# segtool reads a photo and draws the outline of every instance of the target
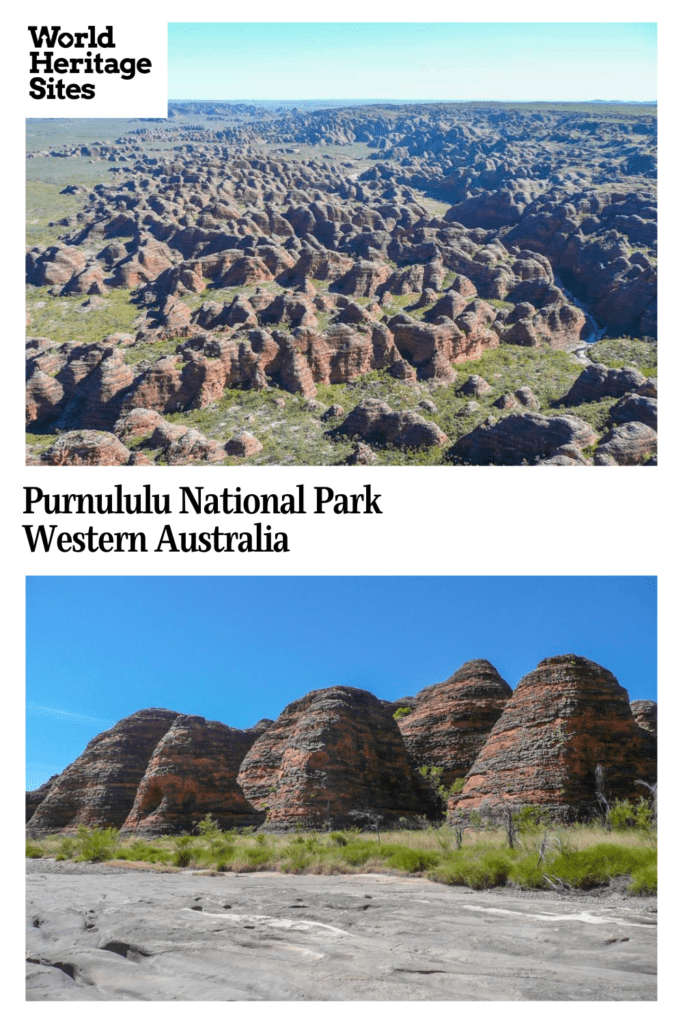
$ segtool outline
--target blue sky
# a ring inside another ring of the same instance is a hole
[[[198,715],[244,729],[263,717],[276,718],[286,704],[312,690],[340,684],[364,688],[385,699],[398,699],[449,677],[466,659],[488,658],[512,687],[544,657],[567,653],[589,657],[612,671],[633,699],[656,699],[656,580],[650,577],[137,577],[27,577],[27,784],[31,789],[75,759],[90,739],[126,715],[151,705]]]
[[[340,99],[505,100],[509,101],[618,99],[630,101],[650,101],[656,99],[656,25],[652,23],[290,23],[169,23],[169,99],[250,99]]]

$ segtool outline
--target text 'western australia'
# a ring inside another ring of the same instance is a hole
[[[310,510],[315,514],[332,513],[336,515],[382,514],[379,502],[381,495],[373,492],[368,484],[354,493],[338,492],[327,486],[313,486],[310,496],[301,483],[289,493],[261,493],[243,492],[241,486],[212,493],[201,486],[179,488],[174,503],[170,493],[155,492],[148,484],[136,491],[127,491],[120,485],[105,493],[52,493],[35,486],[24,488],[24,515],[51,515],[145,515],[160,516],[173,514],[216,515],[304,515]],[[246,529],[230,530],[216,526],[209,531],[179,531],[167,523],[155,539],[149,538],[146,531],[102,531],[92,525],[81,531],[62,530],[58,523],[23,524],[23,529],[31,553],[143,553],[151,550],[157,553],[280,553],[290,551],[289,536],[257,521]]]

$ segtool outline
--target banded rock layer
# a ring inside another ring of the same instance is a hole
[[[57,774],[52,776],[44,783],[35,790],[26,791],[26,822],[29,821],[39,806],[45,799],[50,792],[55,782],[59,776]]]
[[[256,742],[243,762],[238,781],[248,799],[256,806],[268,806],[268,824],[278,827],[301,825],[319,827],[328,822],[338,827],[354,823],[352,812],[371,811],[382,816],[383,824],[395,822],[402,816],[435,813],[434,800],[425,784],[412,765],[390,708],[367,691],[341,686],[312,692],[287,706],[266,735]]]
[[[264,817],[246,799],[236,780],[240,764],[251,746],[263,730],[256,729],[245,731],[234,729],[217,721],[208,721],[200,716],[178,715],[153,752],[144,776],[138,788],[134,803],[123,826],[123,833],[159,835],[189,831],[209,813],[222,829],[261,824]]]
[[[74,833],[79,825],[109,828],[122,826],[135,799],[137,789],[145,773],[152,753],[177,716],[177,712],[153,708],[140,711],[123,719],[110,729],[96,736],[86,747],[83,753],[59,775],[45,798],[38,806],[29,823],[29,831],[33,834],[60,831]]]
[[[629,699],[611,672],[584,658],[567,655],[544,660],[512,690],[487,660],[467,661],[450,679],[395,702],[380,700],[364,690],[341,686],[314,691],[287,706],[275,723],[265,719],[248,731],[155,707],[132,714],[92,740],[72,764],[27,796],[27,834],[74,833],[79,826],[123,828],[124,833],[150,836],[192,831],[209,812],[223,829],[264,823],[272,829],[344,827],[378,815],[384,828],[416,815],[439,819],[440,802],[417,770],[419,766],[440,766],[445,785],[467,773],[464,790],[448,802],[452,822],[486,807],[499,813],[504,803],[543,805],[557,818],[571,820],[596,813],[596,767],[603,766],[608,800],[647,796],[657,770],[656,703]],[[394,720],[396,709],[408,707],[411,712]]]
[[[541,805],[563,818],[589,817],[596,812],[596,767],[603,766],[608,799],[633,799],[644,794],[636,784],[638,779],[655,782],[651,738],[634,720],[627,694],[610,671],[587,659],[569,654],[542,660],[534,671],[522,678],[467,776],[462,793],[448,802],[452,818],[488,807],[495,811],[505,800],[517,804]]]
[[[463,777],[472,766],[491,729],[500,716],[513,691],[491,663],[485,660],[473,660],[465,663],[447,681],[422,689],[414,699],[415,706],[411,714],[398,718],[398,724],[409,752],[418,765],[442,767],[441,781],[448,788],[457,777]]]

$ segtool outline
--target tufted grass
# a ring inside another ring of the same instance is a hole
[[[256,833],[252,829],[213,831],[210,836],[190,835],[157,838],[152,841],[139,837],[119,838],[115,829],[80,829],[74,838],[57,834],[27,841],[27,857],[56,857],[60,859],[127,862],[217,872],[275,871],[298,874],[385,873],[426,877],[437,883],[481,889],[504,886],[550,890],[561,888],[580,891],[608,885],[615,880],[635,895],[651,895],[657,892],[657,855],[654,834],[636,828],[612,833],[597,825],[528,827],[521,833],[513,849],[509,849],[503,829],[466,829],[459,849],[452,828],[424,823],[422,827],[369,834],[353,829],[332,832]],[[543,835],[550,839],[543,859],[539,855]]]

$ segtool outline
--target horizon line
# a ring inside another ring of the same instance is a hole
[[[619,104],[626,105],[657,105],[658,100],[633,100],[611,99],[607,100],[597,99],[588,100],[580,99],[559,99],[555,100],[541,99],[458,99],[430,98],[409,99],[394,97],[319,97],[275,98],[264,97],[260,98],[248,97],[225,98],[211,97],[204,98],[192,97],[176,97],[167,99],[167,103],[190,102],[251,103],[268,102],[288,103],[305,102],[341,102],[386,103],[447,103],[460,104],[483,103],[541,103],[554,104],[565,103],[603,105]]]

